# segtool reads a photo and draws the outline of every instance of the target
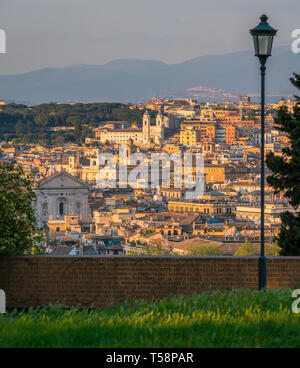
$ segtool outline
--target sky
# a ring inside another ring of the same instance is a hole
[[[279,31],[274,43],[275,46],[290,45],[292,41],[291,32],[295,29],[300,29],[300,0],[147,0],[1,0],[0,11],[0,28],[6,32],[6,54],[0,54],[0,74],[17,74],[48,67],[57,67],[81,64],[101,65],[111,60],[122,58],[132,58],[164,61],[171,64],[208,54],[220,54],[252,49],[252,43],[248,30],[257,25],[261,14],[266,13],[269,17],[269,23]]]

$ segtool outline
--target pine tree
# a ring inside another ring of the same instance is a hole
[[[267,178],[267,182],[274,189],[276,193],[282,192],[284,197],[288,199],[289,203],[294,209],[294,213],[288,211],[281,214],[281,227],[278,239],[278,244],[281,249],[280,255],[289,256],[300,256],[300,213],[299,209],[300,205],[300,97],[295,96],[297,104],[294,109],[293,113],[289,112],[286,107],[279,108],[275,120],[276,128],[280,131],[285,133],[289,140],[289,146],[282,149],[281,155],[277,155],[271,152],[267,156],[266,161],[267,167],[273,171],[272,175]],[[300,74],[294,73],[294,78],[290,79],[291,83],[300,91]]]

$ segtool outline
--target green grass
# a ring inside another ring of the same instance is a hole
[[[19,312],[11,311],[4,315],[0,316],[0,347],[159,347],[175,348],[184,347],[300,347],[300,314],[294,314],[291,309],[292,301],[291,290],[271,290],[264,292],[243,290],[238,291],[205,293],[188,297],[178,297],[150,303],[140,302],[126,303],[115,308],[110,308],[103,310],[82,310],[77,308],[69,309],[59,306],[42,307]]]

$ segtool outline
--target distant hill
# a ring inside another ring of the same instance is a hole
[[[89,101],[118,102],[131,102],[146,101],[153,97],[191,97],[195,91],[189,91],[189,89],[201,86],[208,88],[201,91],[200,98],[205,101],[213,98],[222,99],[222,91],[215,91],[210,89],[222,90],[228,93],[237,94],[259,94],[259,69],[258,60],[253,55],[253,51],[248,51],[219,55],[211,55],[203,56],[177,64],[168,64],[158,61],[147,60],[123,59],[112,61],[100,66],[92,65],[81,65],[58,68],[47,68],[23,74],[13,75],[0,75],[0,97],[5,100],[26,101],[31,103]],[[296,55],[291,52],[290,47],[280,47],[274,49],[273,56],[268,60],[267,77],[267,94],[276,95],[291,95],[296,92],[290,84],[289,79],[294,71],[300,73],[300,54]]]

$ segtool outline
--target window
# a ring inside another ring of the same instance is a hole
[[[48,207],[47,202],[45,202],[43,203],[42,212],[42,216],[45,217],[47,216],[48,211]]]
[[[79,217],[80,215],[80,203],[76,203],[76,213]]]
[[[62,215],[60,216],[64,215],[64,203],[62,202],[60,202],[59,207],[59,215]]]

